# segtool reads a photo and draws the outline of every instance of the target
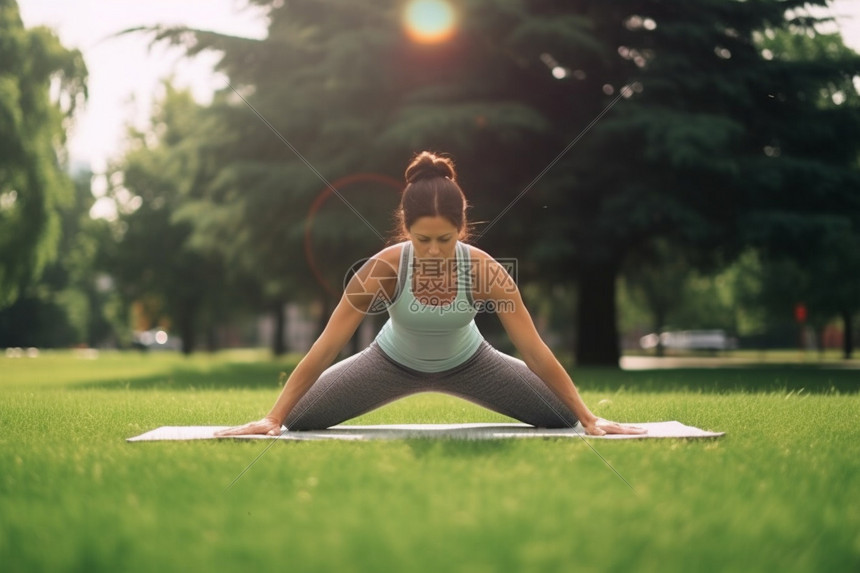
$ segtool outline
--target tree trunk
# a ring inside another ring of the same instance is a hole
[[[820,358],[823,359],[825,352],[825,335],[826,325],[822,325],[815,328],[816,336],[816,345],[818,352]]]
[[[285,303],[278,301],[273,305],[273,310],[275,321],[275,327],[273,335],[272,352],[274,356],[282,356],[286,351],[286,320],[287,322]]]
[[[206,328],[206,346],[207,352],[212,353],[217,352],[219,348],[217,328],[211,324]]]
[[[181,352],[186,356],[192,354],[196,345],[196,336],[194,324],[194,319],[196,312],[193,308],[193,305],[188,305],[185,311],[180,314],[177,318],[177,324],[182,343],[181,344]]]
[[[844,359],[849,360],[852,358],[853,352],[853,326],[852,313],[847,310],[843,310],[841,314],[843,322],[844,333],[843,340],[843,355]]]
[[[620,355],[616,315],[616,281],[617,269],[615,265],[607,262],[591,263],[580,264],[578,284],[578,321],[576,351],[576,361],[578,365],[618,367]]]
[[[666,322],[666,312],[659,304],[658,307],[654,309],[655,315],[655,321],[656,325],[654,331],[658,337],[656,348],[656,356],[661,357],[665,357],[665,347],[663,343],[662,335]]]

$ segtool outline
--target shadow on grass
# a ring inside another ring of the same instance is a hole
[[[756,366],[709,368],[689,368],[625,371],[613,369],[583,368],[574,370],[573,377],[579,387],[589,390],[598,390],[642,392],[667,392],[686,391],[708,393],[748,392],[752,393],[799,392],[818,394],[856,394],[860,389],[860,370],[832,369],[803,365],[762,365]]]
[[[672,392],[684,391],[707,393],[746,392],[801,392],[819,394],[855,394],[860,392],[860,370],[831,369],[802,365],[764,365],[739,367],[671,369],[626,371],[617,369],[577,368],[570,373],[579,388],[586,391]],[[294,368],[294,363],[260,362],[218,364],[204,368],[191,365],[179,365],[157,375],[150,374],[107,381],[79,384],[73,388],[132,390],[180,390],[269,389],[277,390],[283,386],[284,376]]]
[[[73,386],[78,389],[149,390],[153,389],[170,390],[213,390],[236,389],[279,389],[282,385],[282,376],[292,370],[294,365],[266,361],[250,363],[226,363],[203,368],[192,366],[175,366],[163,373],[128,377],[115,380],[80,384]]]

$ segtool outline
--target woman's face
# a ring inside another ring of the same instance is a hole
[[[454,258],[456,242],[459,236],[459,230],[446,218],[439,216],[429,216],[418,218],[408,230],[409,237],[413,245],[415,256],[419,258]]]

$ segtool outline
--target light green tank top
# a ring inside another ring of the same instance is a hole
[[[470,255],[468,247],[458,241],[455,248],[457,294],[450,303],[438,305],[424,305],[416,299],[413,292],[413,250],[411,242],[404,243],[398,274],[398,281],[394,301],[388,308],[389,318],[375,338],[383,352],[400,364],[421,372],[440,372],[461,365],[478,349],[483,339],[474,321],[477,311],[471,297]]]

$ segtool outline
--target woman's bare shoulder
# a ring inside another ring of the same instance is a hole
[[[464,243],[469,252],[471,260],[475,260],[490,261],[494,260],[493,257],[486,252],[479,248],[473,245],[466,243]]]
[[[399,267],[401,255],[406,241],[394,244],[384,248],[371,257],[372,259],[376,259],[385,263],[393,269],[395,270]]]
[[[350,278],[344,294],[353,307],[364,312],[382,295],[390,301],[395,294],[397,282],[397,273],[399,265],[400,254],[403,248],[403,244],[397,244],[386,247],[364,260],[359,268],[351,268],[356,272]]]
[[[469,251],[470,260],[473,268],[473,272],[485,273],[489,270],[491,272],[495,272],[495,267],[499,266],[498,261],[493,256],[481,249],[469,244],[465,244]]]

